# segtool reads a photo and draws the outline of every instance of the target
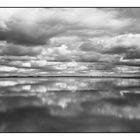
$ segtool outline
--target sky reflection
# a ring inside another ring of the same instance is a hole
[[[58,131],[85,131],[85,127],[89,131],[95,131],[93,132],[102,131],[127,131],[131,130],[132,125],[128,126],[131,121],[139,121],[140,117],[140,91],[140,79],[106,78],[76,78],[54,77],[52,78],[23,78],[19,79],[15,78],[1,78],[0,81],[0,131],[17,131],[17,127],[19,131],[44,131],[48,132],[57,130]],[[13,124],[12,120],[13,116],[18,117],[17,123],[16,121],[12,129],[8,124]],[[41,129],[41,125],[44,126],[41,122],[47,123],[47,121],[51,121],[49,123],[50,127]],[[56,130],[55,122],[63,126],[63,129]],[[23,122],[28,122],[30,126],[21,126],[21,121],[18,121],[22,119]],[[72,120],[73,127],[66,127],[70,124],[69,119]],[[37,119],[41,121],[36,124],[32,121]],[[49,119],[45,118],[46,114],[46,110],[49,117],[50,115]],[[19,112],[25,112],[23,116],[19,115]],[[87,119],[91,120],[92,126],[88,123]],[[74,123],[76,120],[77,128],[74,127]],[[42,112],[42,114],[36,114],[36,111]],[[31,116],[32,112],[38,116]],[[128,121],[127,124],[121,120]],[[140,126],[135,125],[136,129]],[[30,113],[26,111],[30,109]],[[104,124],[101,120],[105,120]],[[3,129],[3,122],[5,127]],[[120,124],[118,127],[116,123]],[[27,117],[24,117],[26,113]],[[1,117],[5,115],[5,118]],[[114,125],[112,124],[114,121]]]

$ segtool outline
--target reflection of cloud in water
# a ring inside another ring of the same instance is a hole
[[[128,94],[135,94],[133,95],[138,94],[140,95],[140,90],[131,89],[129,90],[122,90],[119,92],[123,95]]]
[[[50,117],[76,118],[78,122],[79,121],[86,117],[92,120],[94,118],[98,119],[98,117],[103,117],[102,119],[106,118],[105,117],[117,119],[119,122],[121,118],[122,119],[131,120],[140,119],[140,102],[139,104],[140,98],[140,90],[139,86],[140,86],[140,79],[135,79],[103,78],[67,78],[69,77],[63,78],[59,78],[53,77],[55,78],[23,78],[19,79],[15,78],[8,79],[8,78],[1,79],[0,84],[0,113],[5,112],[14,111],[18,109],[21,110],[26,107],[35,107],[46,108],[49,112]]]
[[[112,116],[120,118],[129,119],[131,120],[136,119],[140,119],[140,105],[136,106],[137,107],[131,106],[119,106],[111,104],[105,103],[104,104],[102,107],[98,108],[96,112],[95,113],[95,109],[94,111],[93,109],[94,113],[101,114],[105,116],[105,115],[110,116]]]
[[[128,86],[139,86],[140,84],[140,79],[117,79],[116,81],[116,85],[119,86],[123,87],[123,86],[127,87],[126,86],[130,87]]]
[[[24,85],[23,87],[22,85],[22,90],[30,91],[31,89],[31,85]]]
[[[34,84],[37,88],[37,86],[41,88],[46,87],[49,90],[69,90],[95,90],[99,88],[100,89],[106,89],[108,85],[109,88],[114,87],[116,87],[121,86],[119,87],[128,86],[139,86],[140,84],[140,80],[138,79],[124,79],[114,78],[116,79],[111,78],[107,79],[108,78],[51,78],[53,79],[49,78],[19,78],[21,79],[16,78],[12,78],[8,79],[4,78],[1,78],[0,81],[0,86],[16,86],[17,84],[17,87],[20,86],[30,85],[32,90],[33,86],[34,88]],[[41,87],[40,86],[41,84]]]
[[[13,86],[17,85],[17,82],[13,81],[0,81],[0,86],[4,86],[2,87],[9,86]]]

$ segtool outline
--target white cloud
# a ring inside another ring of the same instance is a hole
[[[18,84],[17,82],[13,81],[0,81],[0,85],[1,87],[10,86],[14,86]]]
[[[9,72],[13,71],[17,71],[19,69],[15,67],[2,66],[0,66],[0,71]]]
[[[22,65],[24,67],[31,67],[31,63],[29,62],[23,62]]]

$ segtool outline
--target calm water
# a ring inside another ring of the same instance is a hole
[[[140,132],[140,79],[126,78],[97,78],[75,77],[52,77],[48,78],[0,78],[0,132]]]

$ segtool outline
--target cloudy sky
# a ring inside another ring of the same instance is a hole
[[[140,67],[140,22],[140,8],[0,8],[0,71],[2,74],[11,72],[14,73],[25,73],[39,72],[41,73],[58,70],[67,70],[68,66],[76,66],[82,62],[95,62],[99,64],[106,63],[117,66],[122,64],[127,66],[136,67]],[[60,66],[52,65],[51,62],[65,62]],[[82,70],[86,69],[86,65],[80,68]],[[75,64],[70,63],[71,61],[77,63]],[[69,62],[67,65],[66,62]]]

